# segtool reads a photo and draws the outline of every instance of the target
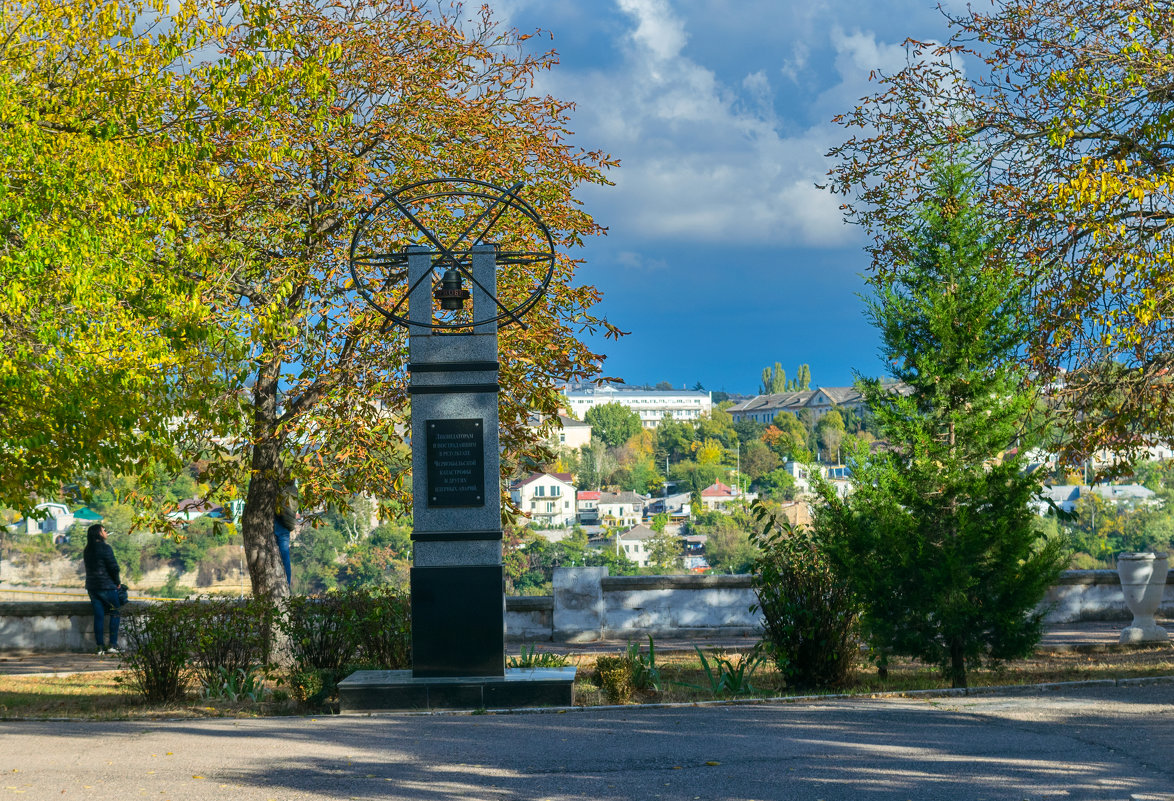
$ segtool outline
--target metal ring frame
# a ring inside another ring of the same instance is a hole
[[[439,178],[415,182],[388,193],[359,218],[349,251],[349,266],[355,288],[368,304],[395,324],[436,329],[456,329],[502,321],[507,325],[512,321],[526,327],[520,318],[532,308],[546,291],[552,279],[555,256],[554,242],[549,230],[533,207],[518,196],[523,186],[521,181],[508,188],[473,179]],[[494,294],[486,292],[493,300],[499,310],[497,314],[464,322],[412,322],[400,310],[420,282],[440,268],[454,268],[485,292],[470,270],[472,248],[480,244],[507,210],[515,210],[532,222],[546,242],[546,251],[497,251],[496,260],[498,265],[546,264],[540,284],[520,303],[508,309]],[[417,229],[432,246],[433,265],[391,309],[384,308],[365,288],[356,268],[357,264],[373,267],[405,265],[409,255],[404,249],[357,259],[356,254],[365,226],[388,204],[392,204],[397,212]],[[459,197],[485,200],[485,207],[460,234],[451,246],[447,246],[418,220],[411,207],[428,201]],[[445,185],[449,189],[433,189],[417,195],[410,195],[415,189]],[[464,247],[457,248],[474,233],[476,237]]]

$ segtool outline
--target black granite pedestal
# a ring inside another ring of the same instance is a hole
[[[341,714],[359,714],[386,711],[461,709],[472,710],[571,706],[573,701],[573,684],[577,668],[572,666],[557,668],[506,669],[503,676],[415,677],[410,670],[384,671],[358,671],[338,684]]]

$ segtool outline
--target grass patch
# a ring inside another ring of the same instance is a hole
[[[1174,644],[1167,644],[1117,649],[1105,653],[1038,652],[1031,658],[1005,664],[999,668],[974,670],[968,674],[971,687],[1042,684],[1046,683],[1174,675]],[[662,678],[660,692],[634,691],[632,703],[687,703],[714,700],[709,680],[696,653],[660,650],[656,659]],[[890,659],[888,677],[880,678],[874,665],[862,660],[853,667],[843,687],[829,692],[870,693],[949,689],[950,685],[935,668],[909,659]],[[773,663],[764,662],[749,680],[754,692],[741,697],[764,698],[813,694],[790,688]],[[607,704],[606,694],[595,674],[595,655],[580,659],[575,688],[575,704],[588,706]],[[726,655],[745,656],[747,651],[728,651]]]
[[[266,681],[269,700],[259,702],[201,698],[197,687],[190,685],[184,703],[151,706],[130,690],[123,671],[102,671],[64,676],[0,676],[0,718],[17,719],[67,718],[101,720],[137,720],[224,717],[254,717],[337,712],[337,698],[329,698],[324,705],[310,709],[288,698],[289,687]],[[1036,684],[1090,680],[1174,676],[1174,642],[1159,645],[1130,647],[1095,653],[1046,652],[993,669],[982,669],[969,672],[971,687]],[[660,674],[660,690],[633,690],[630,703],[689,703],[713,700],[710,682],[695,651],[656,649],[656,664]],[[934,668],[906,659],[891,659],[887,678],[880,679],[874,666],[862,660],[854,666],[841,692],[862,694],[947,689],[949,685]],[[578,668],[575,686],[575,704],[582,707],[608,704],[595,672],[597,658],[606,654],[587,654],[570,658]],[[749,680],[755,691],[743,698],[766,698],[810,694],[790,689],[772,662],[764,662]],[[731,650],[723,653],[736,659],[747,651]]]
[[[69,718],[95,720],[117,720],[222,717],[255,717],[296,714],[301,711],[294,702],[288,700],[255,702],[200,698],[198,693],[190,687],[186,702],[181,704],[148,704],[126,684],[126,671],[101,671],[67,676],[0,676],[0,718],[19,719]]]

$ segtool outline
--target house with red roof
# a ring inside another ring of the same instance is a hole
[[[565,528],[575,524],[577,517],[576,490],[570,473],[535,473],[515,482],[510,487],[511,499],[525,517],[531,520],[540,527],[555,528]]]
[[[718,481],[702,490],[700,494],[703,508],[707,511],[721,510],[731,503],[752,500],[758,496],[753,493],[746,493]]]
[[[577,511],[580,524],[587,525],[596,525],[599,521],[599,510],[598,505],[602,492],[598,490],[583,490],[577,492]]]

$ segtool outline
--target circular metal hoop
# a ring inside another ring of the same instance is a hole
[[[519,182],[508,188],[473,179],[440,178],[414,182],[385,195],[359,218],[349,249],[349,267],[356,291],[373,308],[395,324],[436,329],[461,329],[497,322],[506,325],[520,320],[545,294],[553,275],[555,256],[553,236],[534,208],[518,196],[523,184]],[[509,305],[484,289],[495,305],[488,310],[474,308],[470,320],[410,322],[406,308],[407,299],[416,286],[409,286],[405,271],[410,248],[421,246],[432,259],[431,268],[425,275],[435,282],[438,271],[453,270],[480,287],[471,270],[472,252],[492,231],[535,246],[528,248],[497,250],[495,263],[502,268],[533,266],[533,285],[529,292]],[[378,294],[371,291],[371,273],[382,270]],[[390,238],[391,248],[380,253],[374,246],[379,238]],[[435,230],[437,221],[445,223],[450,231]],[[390,231],[380,233],[377,229],[381,219]]]

